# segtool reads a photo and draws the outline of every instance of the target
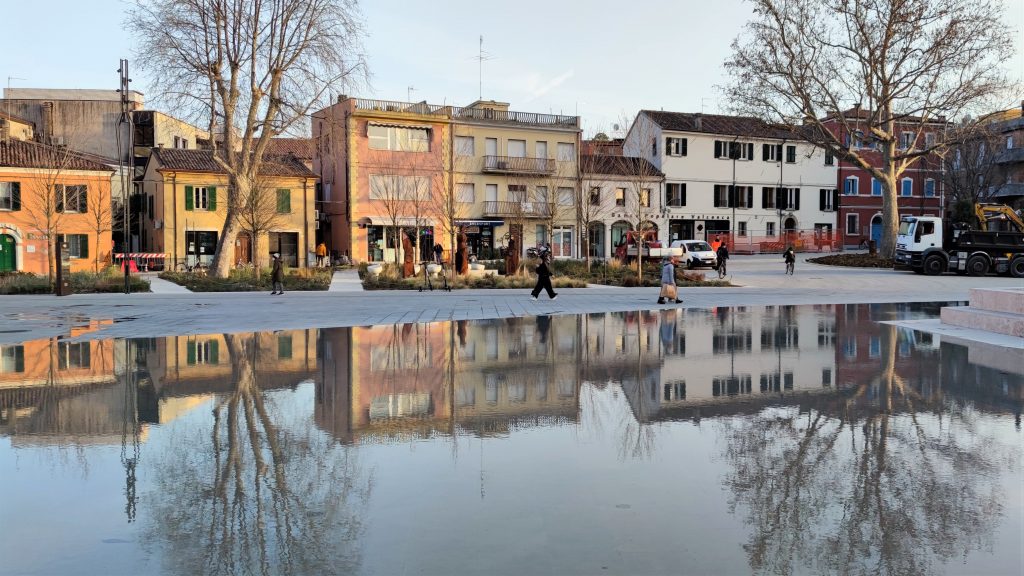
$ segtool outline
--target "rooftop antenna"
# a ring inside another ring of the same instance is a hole
[[[407,87],[407,102],[412,103],[411,96],[411,92],[416,90],[415,87],[411,85]]]
[[[479,43],[478,56],[474,58],[478,60],[479,72],[479,100],[482,100],[482,65],[484,61],[493,59],[492,55],[483,49],[483,42],[484,38],[481,34],[479,37]]]
[[[715,100],[712,98],[706,97],[702,97],[701,100],[701,112],[703,115],[705,106],[705,101],[710,100]]]

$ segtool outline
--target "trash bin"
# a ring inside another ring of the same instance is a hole
[[[868,244],[869,252],[870,255],[876,255],[877,253],[877,243],[876,241],[872,239],[873,240],[869,240]]]

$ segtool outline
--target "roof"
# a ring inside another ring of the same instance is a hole
[[[685,113],[644,110],[640,111],[665,130],[763,138],[776,139],[791,139],[796,136],[784,127],[770,124],[760,119],[752,117],[716,115],[697,113]]]
[[[213,150],[154,148],[153,155],[159,163],[157,170],[188,172],[225,173],[221,167],[215,162]],[[317,178],[316,174],[306,167],[299,158],[291,155],[265,155],[260,173],[264,176],[295,177],[304,178]]]
[[[7,119],[18,123],[30,125],[34,127],[34,122],[30,120],[0,111],[0,118]]]
[[[580,167],[582,172],[586,174],[597,174],[631,176],[645,176],[653,178],[665,177],[663,173],[646,159],[635,157],[615,155],[589,155],[585,154],[580,156]]]
[[[872,111],[866,108],[853,107],[846,110],[839,114],[829,114],[821,120],[826,121],[841,116],[847,119],[857,119],[866,120],[871,118]],[[895,113],[894,118],[897,123],[905,123],[909,122],[918,123],[924,119],[921,116],[901,116]],[[925,123],[934,124],[947,124],[947,119],[941,115],[931,119],[925,119]]]
[[[110,167],[64,147],[52,146],[30,141],[9,140],[0,142],[0,166],[4,167],[25,168],[113,172]]]
[[[312,138],[292,138],[279,137],[270,139],[266,153],[269,155],[292,155],[302,160],[311,160],[314,155],[314,143]]]

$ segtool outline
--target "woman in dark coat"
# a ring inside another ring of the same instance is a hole
[[[539,295],[542,290],[546,290],[549,297],[552,301],[557,298],[557,293],[554,292],[551,282],[551,276],[552,274],[550,269],[551,255],[550,251],[545,250],[540,254],[541,262],[536,271],[538,277],[536,285],[531,294],[533,300],[537,300]]]
[[[273,288],[271,295],[278,295],[283,294],[283,264],[279,253],[272,253],[273,260],[273,264],[271,277]]]

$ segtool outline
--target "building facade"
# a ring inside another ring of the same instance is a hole
[[[661,196],[664,208],[658,238],[665,242],[680,239],[730,239],[731,249],[737,252],[751,253],[781,251],[789,244],[800,250],[825,249],[834,242],[836,227],[836,162],[830,155],[800,139],[797,134],[754,118],[645,110],[640,112],[626,136],[624,147],[626,155],[644,157],[666,174]]]
[[[626,243],[628,231],[637,229],[658,231],[664,224],[664,199],[661,192],[664,182],[664,175],[646,159],[611,153],[605,155],[606,150],[599,150],[600,154],[586,154],[581,156],[580,163],[583,187],[582,205],[580,209],[581,223],[587,227],[586,245],[590,257],[606,259],[613,257],[617,248]]]
[[[317,148],[314,169],[322,178],[321,209],[330,216],[329,249],[359,261],[394,261],[402,251],[397,229],[416,234],[420,260],[431,259],[431,248],[438,243],[450,254],[452,226],[466,233],[469,253],[481,259],[497,258],[513,233],[521,237],[520,248],[549,243],[557,256],[573,255],[577,242],[574,226],[578,179],[579,121],[577,117],[509,111],[507,103],[479,101],[465,107],[457,107],[341,97],[337,103],[313,115],[313,133]]]
[[[0,272],[17,271],[46,275],[49,270],[50,240],[68,242],[72,271],[93,270],[109,263],[111,256],[111,168],[62,147],[27,141],[9,140],[0,142]]]
[[[227,212],[227,197],[228,177],[215,162],[212,151],[156,148],[149,160],[140,187],[145,207],[143,218],[143,251],[166,254],[165,266],[181,267],[210,264],[214,257]],[[231,262],[267,265],[271,252],[279,252],[286,266],[303,267],[309,265],[314,252],[316,176],[295,157],[265,157],[260,184],[264,194],[275,194],[275,206],[262,216],[266,229],[255,246],[249,234],[241,232],[236,240]]]
[[[996,142],[999,148],[994,159],[996,164],[995,168],[994,184],[989,192],[989,200],[1005,203],[1017,209],[1024,208],[1024,100],[1020,107],[1000,114],[1000,120],[994,123],[993,127],[997,133]]]

